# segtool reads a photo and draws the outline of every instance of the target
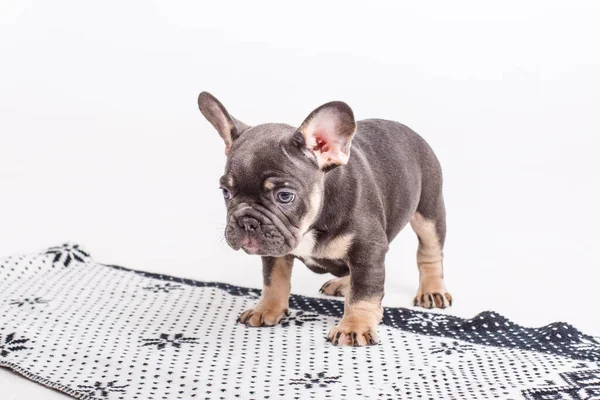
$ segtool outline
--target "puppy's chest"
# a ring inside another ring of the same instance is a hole
[[[314,231],[309,231],[304,236],[302,240],[292,254],[302,260],[313,271],[322,273],[329,272],[335,275],[347,273],[347,258],[353,239],[354,235],[346,233],[326,238],[321,237]]]

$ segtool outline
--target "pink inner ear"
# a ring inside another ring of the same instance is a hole
[[[341,150],[341,143],[336,142],[330,135],[327,135],[326,131],[316,131],[312,134],[315,139],[315,146],[313,146],[313,151],[320,154],[321,158],[328,163],[343,164],[347,163],[348,159],[348,155],[343,153]]]
[[[315,133],[314,135],[316,144],[313,148],[314,151],[318,151],[323,152],[328,150],[329,146],[328,147],[328,142],[323,137],[324,135],[319,134]]]

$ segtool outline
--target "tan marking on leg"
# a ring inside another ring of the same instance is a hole
[[[350,285],[350,276],[348,276],[337,278],[332,279],[328,281],[321,287],[320,292],[326,295],[332,296],[345,297],[349,293]]]
[[[350,293],[346,297],[344,311],[344,315],[340,322],[335,327],[331,329],[328,335],[328,340],[335,345],[343,345],[360,346],[377,344],[379,341],[377,333],[377,326],[381,320],[383,315],[383,309],[381,305],[381,297],[375,297],[368,299],[355,302],[350,302]]]
[[[275,326],[287,314],[291,285],[292,262],[284,257],[281,257],[276,260],[270,278],[270,285],[263,285],[263,289],[260,300],[255,307],[246,311],[239,317],[239,321],[253,327],[264,326]]]
[[[321,248],[316,251],[313,256],[316,258],[333,259],[345,259],[347,255],[353,240],[354,236],[353,234],[343,234],[333,238]]]
[[[419,244],[417,254],[417,262],[419,270],[420,279],[418,292],[414,300],[414,305],[429,308],[445,308],[452,305],[452,299],[445,286],[443,279],[443,250],[436,232],[435,223],[424,218],[419,212],[415,213],[410,222],[413,229],[419,238]]]

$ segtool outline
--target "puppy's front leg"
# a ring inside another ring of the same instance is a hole
[[[350,289],[345,297],[344,314],[340,322],[329,332],[328,340],[335,345],[345,345],[360,346],[377,344],[379,341],[377,333],[377,326],[383,317],[383,309],[381,303],[384,293],[384,283],[385,275],[384,262],[387,246],[379,248],[371,244],[367,246],[355,246],[352,250],[353,255],[350,261]]]
[[[263,289],[261,297],[255,308],[246,311],[240,315],[239,322],[246,324],[253,327],[266,326],[275,326],[288,312],[288,305],[291,287],[291,275],[294,257],[292,256],[285,256],[283,257],[262,257],[263,269]]]

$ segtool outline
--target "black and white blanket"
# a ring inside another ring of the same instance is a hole
[[[79,245],[67,244],[33,254],[0,259],[0,366],[9,368],[30,379],[80,399],[359,399],[600,399],[600,341],[565,323],[555,323],[539,328],[524,328],[493,312],[484,312],[468,320],[446,315],[399,308],[386,308],[380,331],[381,344],[364,348],[336,347],[324,341],[328,331],[343,314],[343,302],[292,295],[290,303],[291,315],[278,326],[270,328],[249,328],[236,322],[237,316],[257,300],[261,291],[220,283],[202,282],[131,270],[122,267],[97,263]]]

